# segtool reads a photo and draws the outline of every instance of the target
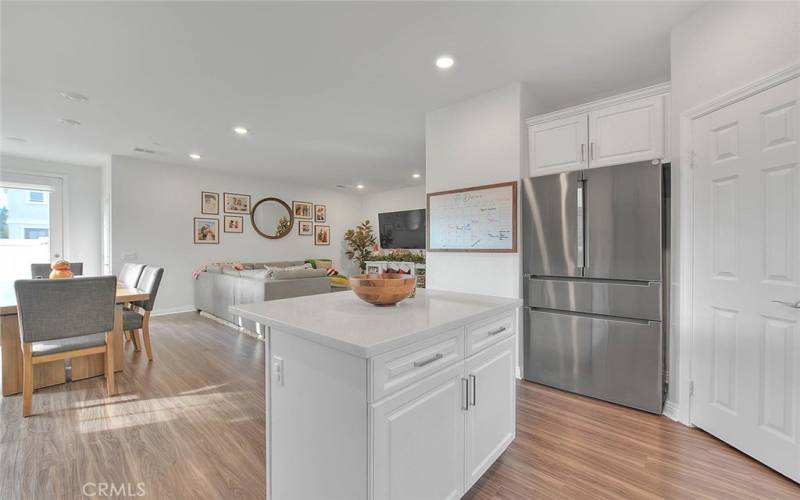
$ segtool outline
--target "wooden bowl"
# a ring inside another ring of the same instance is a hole
[[[394,305],[405,299],[413,292],[416,282],[416,277],[411,275],[390,273],[382,273],[380,274],[369,274],[355,275],[349,278],[350,285],[355,294],[361,299],[371,304],[379,306],[387,306]]]

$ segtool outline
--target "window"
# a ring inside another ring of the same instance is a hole
[[[27,199],[28,203],[37,204],[44,204],[46,201],[45,196],[45,192],[39,191],[28,191],[27,195]]]
[[[24,239],[34,239],[47,238],[49,235],[49,228],[24,228]]]

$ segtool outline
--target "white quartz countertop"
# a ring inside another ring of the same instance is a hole
[[[506,311],[514,310],[522,305],[523,300],[434,290],[418,289],[415,297],[406,299],[395,306],[379,307],[364,302],[351,291],[306,296],[229,307],[232,313],[330,347],[364,358],[368,358],[466,324],[481,320]]]

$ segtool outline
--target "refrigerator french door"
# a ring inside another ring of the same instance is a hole
[[[523,236],[525,295],[524,377],[532,381],[597,398],[657,413],[662,411],[664,393],[664,297],[662,283],[664,272],[665,215],[664,168],[656,161],[592,169],[524,179]]]

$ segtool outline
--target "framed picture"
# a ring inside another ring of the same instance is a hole
[[[314,221],[317,223],[322,223],[326,222],[326,205],[314,205]]]
[[[207,192],[203,191],[201,194],[201,213],[211,215],[219,215],[219,194],[212,192]]]
[[[330,226],[326,225],[315,225],[315,245],[330,245]]]
[[[219,244],[219,218],[207,218],[195,217],[193,222],[194,238],[194,244]]]
[[[250,214],[250,204],[251,200],[250,195],[239,194],[235,193],[223,193],[224,213],[239,214]]]
[[[304,220],[298,220],[298,234],[302,236],[309,236],[314,234],[312,221]]]
[[[293,214],[296,219],[312,219],[312,214],[313,204],[309,202],[293,201],[292,206]]]
[[[227,233],[243,233],[243,216],[237,216],[225,215],[223,221],[223,231]]]

